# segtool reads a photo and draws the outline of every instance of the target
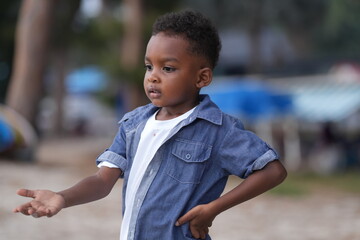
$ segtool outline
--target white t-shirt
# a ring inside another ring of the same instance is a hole
[[[184,114],[173,119],[167,120],[156,120],[156,116],[157,112],[150,117],[147,122],[141,134],[141,136],[131,169],[127,185],[126,195],[125,202],[125,212],[123,218],[121,227],[120,240],[126,240],[127,238],[131,215],[133,207],[135,196],[145,172],[149,164],[157,151],[163,143],[166,138],[171,130],[180,122],[185,119],[193,112],[195,107]],[[105,166],[112,168],[118,168],[113,164],[105,161],[99,164],[98,167]]]

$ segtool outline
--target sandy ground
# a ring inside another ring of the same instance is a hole
[[[47,141],[40,145],[36,164],[17,163],[0,159],[0,240],[16,240],[20,239],[33,240],[55,240],[59,239],[78,240],[118,239],[121,220],[121,188],[122,182],[118,181],[112,193],[105,199],[89,204],[66,209],[53,218],[44,218],[36,219],[12,213],[12,209],[26,200],[15,194],[16,190],[23,187],[40,189],[44,188],[57,191],[67,187],[96,170],[94,159],[109,144],[111,139],[90,139],[86,140],[66,139],[68,140]],[[211,229],[211,235],[214,240],[226,240],[230,239],[249,240],[290,240],[360,240],[360,195],[330,191],[319,190],[303,197],[283,197],[265,194],[223,213],[216,218]],[[231,178],[228,185],[228,189],[236,185],[239,180]]]

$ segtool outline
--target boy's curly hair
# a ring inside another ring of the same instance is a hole
[[[152,32],[153,36],[161,32],[167,35],[172,36],[177,36],[185,37],[185,39],[189,41],[190,45],[190,51],[191,53],[205,57],[209,64],[212,69],[216,66],[221,48],[221,42],[217,31],[210,21],[210,20],[203,16],[201,13],[189,10],[175,13],[169,13],[159,17],[153,25]]]

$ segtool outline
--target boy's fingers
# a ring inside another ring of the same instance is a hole
[[[206,236],[205,232],[201,231],[203,232],[199,232],[201,233],[199,234],[201,239],[205,239],[206,237]]]
[[[29,216],[31,214],[29,214],[27,209],[22,209],[24,210],[18,211],[25,215]]]
[[[209,232],[208,229],[206,229],[202,231],[201,236],[202,239],[206,239],[206,236],[208,233]]]
[[[45,207],[41,207],[37,209],[37,215],[38,213],[39,217],[48,216],[48,215],[50,212],[51,211],[47,208]]]
[[[35,218],[37,218],[42,217],[47,215],[47,211],[44,208],[40,207],[39,208],[29,207],[28,212],[27,210],[28,215],[30,215]]]
[[[32,207],[29,207],[28,210],[28,215],[31,215],[35,213],[36,211],[36,209]]]
[[[36,213],[31,214],[32,217],[37,218],[42,217],[40,216],[39,215],[39,214],[35,212]]]
[[[52,210],[48,209],[46,213],[47,218],[48,217],[53,217],[51,216],[55,215]]]
[[[51,217],[57,214],[60,210],[60,209],[54,207],[50,207],[47,211],[47,217]]]
[[[24,197],[28,197],[35,198],[35,191],[26,189],[19,189],[17,192],[17,194]]]
[[[31,215],[28,213],[28,209],[27,209],[23,208],[25,209],[20,209],[19,213],[20,212],[23,214],[29,216],[27,215]]]
[[[29,202],[30,203],[26,203],[24,204],[19,206],[12,211],[16,213],[19,212],[20,212],[26,215],[30,215],[27,213],[29,208],[31,207],[31,203]]]
[[[18,208],[18,211],[16,212],[19,212],[23,214],[29,216],[27,215],[31,215],[31,209],[30,211],[31,207],[25,207],[27,208],[24,207],[22,208]]]
[[[202,229],[200,229],[190,225],[190,230],[192,234],[193,237],[198,239],[198,238],[202,239],[206,239],[206,235],[207,235],[209,231],[208,228]]]
[[[38,210],[32,213],[31,216],[35,218],[39,218],[42,217],[47,216],[47,212],[48,214],[47,210],[39,209]]]
[[[195,217],[193,213],[190,211],[188,212],[184,215],[178,219],[175,225],[178,226],[179,226],[189,221]]]

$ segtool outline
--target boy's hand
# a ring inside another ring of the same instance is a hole
[[[193,208],[188,212],[177,220],[176,225],[177,226],[179,226],[187,222],[189,222],[190,230],[191,232],[193,237],[196,238],[205,239],[209,231],[209,227],[211,227],[213,221],[216,215],[212,214],[207,204],[203,204],[205,205],[199,205]]]
[[[187,222],[189,222],[191,232],[194,238],[198,238],[205,239],[208,229],[211,225],[215,217],[222,212],[238,204],[242,203],[263,193],[279,184],[285,179],[287,174],[286,170],[278,160],[270,162],[262,169],[255,171],[236,187],[217,199],[207,204],[197,206],[178,219],[175,225],[179,226]]]
[[[58,213],[61,209],[65,207],[65,200],[61,195],[51,191],[47,190],[36,190],[18,189],[17,194],[21,196],[34,198],[29,202],[19,206],[12,211],[16,213],[20,212],[26,215],[31,215],[36,218],[45,216],[50,217]]]

